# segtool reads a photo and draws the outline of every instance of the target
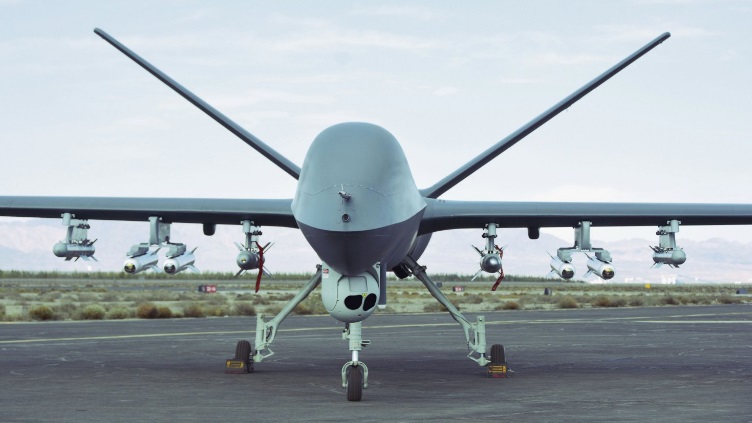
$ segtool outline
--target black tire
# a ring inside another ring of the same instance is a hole
[[[246,340],[242,340],[237,342],[236,348],[235,359],[244,360],[247,365],[248,369],[250,369],[251,363],[251,356],[250,358],[252,348],[250,342]]]
[[[348,401],[360,401],[362,398],[363,383],[362,382],[362,372],[360,366],[351,366],[347,375],[347,397]]]
[[[499,344],[493,344],[490,351],[490,356],[491,364],[502,364],[506,363],[505,351],[503,345]]]

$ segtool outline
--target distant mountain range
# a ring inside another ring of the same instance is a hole
[[[106,271],[120,271],[129,246],[148,240],[149,228],[147,223],[93,221],[89,236],[98,239],[96,256],[99,262],[86,261],[66,262],[52,254],[52,245],[65,237],[65,227],[58,221],[43,219],[34,219],[21,222],[0,222],[0,269],[79,271],[99,270]],[[738,243],[715,238],[701,242],[682,240],[679,234],[678,241],[687,254],[688,262],[679,269],[662,268],[652,269],[651,251],[647,245],[656,245],[657,240],[631,239],[614,242],[600,242],[594,238],[593,245],[608,249],[613,257],[617,275],[613,281],[637,280],[658,283],[662,280],[740,282],[752,282],[752,243]],[[419,261],[428,267],[428,272],[443,273],[473,274],[478,268],[478,254],[471,248],[471,244],[482,247],[484,242],[480,229],[441,232],[434,234],[428,249]],[[501,230],[497,245],[507,246],[504,256],[504,270],[508,274],[545,276],[549,271],[549,252],[554,255],[558,247],[570,246],[573,242],[543,233],[539,240],[529,240],[525,230]],[[237,249],[232,242],[244,240],[241,227],[220,226],[213,237],[204,236],[199,225],[185,225],[175,224],[172,228],[172,241],[185,243],[191,248],[198,245],[196,267],[202,270],[236,272],[235,258]],[[279,228],[263,228],[262,242],[275,242],[267,257],[267,266],[273,272],[301,272],[312,271],[318,259],[298,230]],[[577,255],[574,262],[577,268],[576,278],[581,278],[587,269],[584,255]]]

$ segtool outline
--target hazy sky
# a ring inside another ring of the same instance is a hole
[[[419,187],[429,186],[664,31],[673,37],[443,196],[448,199],[548,201],[751,202],[752,112],[752,1],[470,1],[466,2],[248,1],[64,1],[0,0],[0,195],[50,195],[269,198],[292,198],[296,182],[94,34],[93,27],[105,30],[299,165],[312,139],[327,126],[345,121],[366,121],[383,126],[401,141]],[[741,241],[752,239],[752,227],[684,228],[679,236],[699,240],[717,235]],[[653,237],[654,228],[596,229],[594,238]]]

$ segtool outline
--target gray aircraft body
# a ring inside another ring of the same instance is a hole
[[[575,275],[572,253],[588,254],[588,272],[609,280],[615,272],[609,251],[591,245],[590,232],[592,226],[658,226],[659,246],[652,247],[654,264],[679,267],[687,257],[675,241],[680,225],[727,225],[752,224],[752,204],[685,204],[447,201],[438,197],[671,36],[664,33],[432,186],[421,190],[416,185],[406,158],[396,138],[385,129],[369,123],[346,122],[325,129],[312,143],[300,168],[103,31],[96,29],[97,34],[299,181],[293,199],[186,199],[74,197],[0,197],[0,215],[62,219],[70,235],[56,246],[56,255],[67,258],[93,258],[94,250],[86,235],[89,219],[140,221],[149,222],[149,241],[131,247],[124,269],[129,273],[158,268],[156,253],[167,246],[169,265],[164,268],[169,274],[193,268],[194,252],[170,239],[170,224],[174,222],[202,224],[206,235],[213,235],[217,224],[242,225],[245,242],[238,245],[238,275],[258,268],[257,287],[264,272],[264,253],[270,246],[261,244],[261,226],[299,228],[320,259],[315,275],[278,315],[266,322],[263,315],[257,316],[254,346],[249,341],[238,341],[234,361],[227,368],[247,372],[274,353],[269,348],[283,319],[320,284],[323,304],[332,316],[346,324],[344,335],[352,357],[342,368],[342,385],[351,401],[358,401],[368,384],[368,369],[358,354],[370,342],[362,339],[361,322],[378,308],[386,306],[386,271],[392,271],[399,277],[416,276],[463,328],[471,358],[481,366],[506,364],[502,345],[486,346],[484,318],[470,323],[445,297],[417,262],[435,231],[474,227],[482,231],[483,248],[474,247],[480,255],[480,271],[499,275],[495,287],[504,277],[500,262],[504,251],[495,244],[498,228],[527,228],[530,238],[536,239],[542,227],[574,227],[574,246],[559,249],[551,259],[551,272],[567,280]]]

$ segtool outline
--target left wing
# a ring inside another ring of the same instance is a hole
[[[62,213],[72,213],[79,219],[138,221],[148,221],[150,216],[159,216],[166,222],[218,224],[238,224],[244,220],[252,220],[256,225],[298,228],[291,210],[291,199],[221,199],[155,198],[97,197],[51,197],[29,196],[0,196],[0,215],[4,216],[50,218],[60,218]]]
[[[426,199],[427,205],[419,230],[420,235],[444,230],[468,228],[482,228],[489,223],[495,223],[498,227],[513,228],[576,227],[580,221],[590,221],[593,226],[656,226],[665,225],[668,220],[678,220],[683,225],[733,225],[752,224],[752,204],[649,203],[549,202],[497,202],[455,201]]]

